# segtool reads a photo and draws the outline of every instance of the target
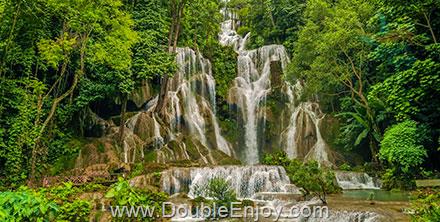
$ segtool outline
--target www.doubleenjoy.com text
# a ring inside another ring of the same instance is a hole
[[[195,207],[184,204],[178,205],[168,202],[163,202],[161,209],[155,207],[143,206],[110,206],[110,209],[112,217],[143,218],[151,218],[155,217],[170,218],[252,218],[257,221],[261,218],[273,218],[274,222],[280,219],[297,218],[305,218],[309,217],[320,218],[329,218],[329,210],[327,206],[298,206],[286,207],[280,206],[276,207],[268,206],[257,207],[249,206],[242,206],[240,202],[231,202],[229,206],[204,205],[203,202],[200,206]]]

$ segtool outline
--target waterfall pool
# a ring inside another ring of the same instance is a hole
[[[372,196],[372,200],[375,201],[409,201],[410,199],[410,195],[408,192],[400,191],[389,191],[377,189],[367,189],[363,190],[345,190],[341,193],[342,197],[347,198],[359,200],[368,200]]]

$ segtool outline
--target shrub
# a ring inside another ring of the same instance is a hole
[[[329,169],[320,166],[318,162],[314,161],[303,163],[296,159],[290,160],[284,152],[278,152],[273,154],[268,154],[264,156],[263,161],[264,164],[273,165],[278,165],[284,167],[292,183],[301,188],[303,193],[306,198],[309,196],[315,196],[319,197],[324,204],[326,204],[326,198],[327,194],[336,193],[340,191],[340,189],[336,182],[335,176],[333,172]]]
[[[422,222],[429,221],[440,221],[440,191],[438,188],[437,190],[421,191],[418,192],[415,197],[418,199],[413,200],[411,204],[413,209],[414,209],[415,213],[413,216],[413,221],[418,221]]]
[[[424,159],[427,155],[427,152],[421,144],[425,136],[420,134],[418,130],[417,123],[413,121],[408,120],[392,126],[385,132],[383,140],[381,142],[380,157],[388,163],[394,167],[398,167],[402,172],[407,174],[409,173],[418,166],[423,163]]]
[[[43,195],[30,189],[25,187],[21,187],[18,191],[14,192],[6,192],[0,193],[0,221],[53,221],[55,218],[59,210],[59,206],[54,202],[48,199]]]
[[[340,170],[347,171],[351,171],[352,170],[350,165],[349,165],[346,163],[345,163],[340,166],[339,167]]]
[[[208,181],[207,185],[202,187],[196,187],[194,195],[195,195],[194,204],[199,207],[201,203],[206,203],[215,207],[214,211],[216,211],[221,207],[226,208],[229,213],[231,211],[230,206],[231,202],[236,202],[237,200],[235,193],[231,187],[229,182],[222,178],[218,177],[214,177]],[[212,200],[208,200],[202,197],[203,195]]]
[[[413,187],[413,183],[412,181],[419,167],[427,156],[427,152],[421,144],[425,140],[426,136],[423,129],[417,126],[416,122],[409,120],[405,121],[392,126],[385,132],[383,140],[381,142],[381,146],[379,154],[381,159],[387,164],[389,168],[383,176],[382,178],[384,183],[383,186],[388,189],[397,188],[409,189]]]
[[[311,161],[303,164],[299,167],[297,167],[295,172],[289,174],[289,177],[293,183],[297,186],[301,188],[304,195],[306,197],[310,195],[317,196],[325,204],[327,203],[326,198],[327,194],[336,193],[340,191],[340,189],[336,182],[334,173],[330,170],[326,168],[322,167],[315,161]]]
[[[207,197],[211,198],[215,201],[221,204],[228,204],[237,200],[235,192],[232,189],[229,183],[229,182],[224,179],[219,177],[215,177],[215,178],[210,179],[207,185],[206,192]]]
[[[111,205],[116,206],[128,206],[126,207],[135,206],[141,206],[148,207],[156,209],[155,211],[156,217],[161,216],[158,214],[162,212],[162,203],[167,200],[167,195],[162,192],[154,192],[147,190],[142,190],[131,186],[128,181],[121,178],[119,178],[117,183],[113,184],[110,189],[106,194],[105,197],[111,199]],[[154,218],[142,218],[146,221],[154,221]]]
[[[92,208],[91,204],[87,201],[78,199],[72,202],[68,202],[62,205],[59,211],[59,215],[57,219],[61,220],[70,221],[88,221],[89,214],[92,209]]]
[[[289,166],[291,164],[291,160],[288,158],[286,153],[282,151],[277,152],[272,154],[266,154],[264,155],[262,163],[268,165],[277,165],[285,167]]]

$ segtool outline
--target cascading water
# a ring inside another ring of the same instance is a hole
[[[225,20],[221,25],[221,31],[219,38],[222,45],[233,47],[239,55],[237,63],[238,75],[229,91],[229,103],[236,105],[239,111],[244,124],[244,147],[240,147],[241,154],[239,157],[242,161],[248,164],[255,164],[259,162],[260,152],[263,144],[259,144],[258,133],[261,128],[265,131],[266,111],[266,97],[272,92],[271,81],[271,62],[280,62],[282,71],[284,71],[290,61],[284,46],[280,45],[269,45],[253,50],[245,50],[246,42],[250,35],[250,32],[243,39],[235,30],[237,26],[235,16],[225,8],[221,10]],[[283,93],[287,95],[289,99],[289,104],[287,104],[288,112],[290,116],[288,125],[279,139],[282,146],[290,158],[313,159],[331,166],[331,158],[329,155],[329,149],[321,135],[320,130],[321,121],[324,117],[316,103],[306,102],[302,103],[297,101],[301,93],[302,89],[300,80],[293,87],[287,81],[282,81],[283,89]],[[305,146],[302,142],[308,135],[302,131],[312,128],[314,141],[306,141],[314,145]],[[306,119],[308,122],[301,121]]]
[[[174,76],[170,80],[166,103],[166,110],[165,115],[160,118],[154,112],[154,108],[157,104],[157,97],[148,102],[147,106],[144,111],[137,114],[126,121],[126,127],[147,142],[153,141],[154,147],[159,150],[158,155],[158,161],[163,162],[177,160],[175,156],[179,156],[185,159],[190,159],[187,148],[180,135],[184,133],[192,140],[196,140],[197,146],[192,148],[198,152],[202,162],[206,164],[216,162],[215,158],[211,155],[210,149],[217,149],[229,156],[234,156],[229,143],[222,137],[220,128],[215,115],[215,81],[212,75],[211,63],[207,59],[203,58],[200,54],[189,48],[178,48],[176,58],[178,69]],[[168,141],[176,140],[180,140],[178,153],[167,145]]]
[[[360,172],[354,172],[338,171],[336,172],[335,173],[336,179],[340,187],[345,190],[362,189],[380,189],[380,185],[379,182],[374,180],[374,178],[370,177],[368,174]]]
[[[239,52],[240,54],[238,58],[238,75],[229,91],[229,101],[237,105],[240,111],[244,122],[245,140],[245,151],[242,159],[249,164],[255,164],[259,162],[258,126],[259,120],[264,118],[264,108],[266,96],[270,91],[270,65],[272,61],[281,61],[282,66],[285,68],[289,60],[284,47],[276,45],[270,45],[254,50],[246,51],[244,50]]]
[[[226,166],[195,168],[173,168],[163,172],[161,182],[162,190],[170,194],[182,192],[188,192],[189,197],[206,196],[203,190],[212,178],[223,178],[229,183],[239,198],[252,198],[256,193],[263,192],[286,192],[289,188],[290,182],[284,168],[276,166]]]
[[[211,124],[213,128],[215,140],[215,147],[231,157],[232,153],[229,145],[220,133],[220,129],[217,122],[215,114],[215,81],[212,76],[211,63],[193,50],[189,48],[178,48],[176,60],[179,67],[178,71],[172,82],[171,90],[169,94],[173,108],[171,114],[173,121],[171,126],[180,124],[180,115],[182,109],[185,123],[188,128],[190,133],[197,136],[205,147],[210,147],[206,137],[206,127]],[[182,107],[177,106],[182,100]]]

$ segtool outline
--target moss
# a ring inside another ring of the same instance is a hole
[[[226,140],[231,142],[233,143],[237,141],[239,136],[238,131],[239,130],[238,127],[237,123],[235,119],[225,119],[219,121],[221,129],[223,129],[222,131],[224,136]]]
[[[150,151],[146,153],[145,152],[144,158],[144,162],[149,163],[154,162],[157,158],[157,156],[156,151]]]
[[[195,144],[193,143],[191,139],[184,138],[186,139],[184,141],[186,145],[187,152],[191,159],[195,160],[200,158],[201,157],[197,149]]]
[[[72,138],[69,142],[64,145],[66,146],[65,150],[69,150],[70,152],[63,155],[58,158],[50,168],[49,170],[49,174],[51,175],[55,175],[59,174],[63,171],[69,170],[70,169],[74,169],[76,160],[79,155],[79,151],[83,148],[88,141],[82,138]]]
[[[100,143],[99,143],[97,147],[98,152],[100,153],[104,153],[105,151],[105,149],[104,144]]]
[[[212,155],[219,165],[241,165],[241,162],[238,160],[228,156],[222,152],[218,150],[213,150],[211,153]]]

